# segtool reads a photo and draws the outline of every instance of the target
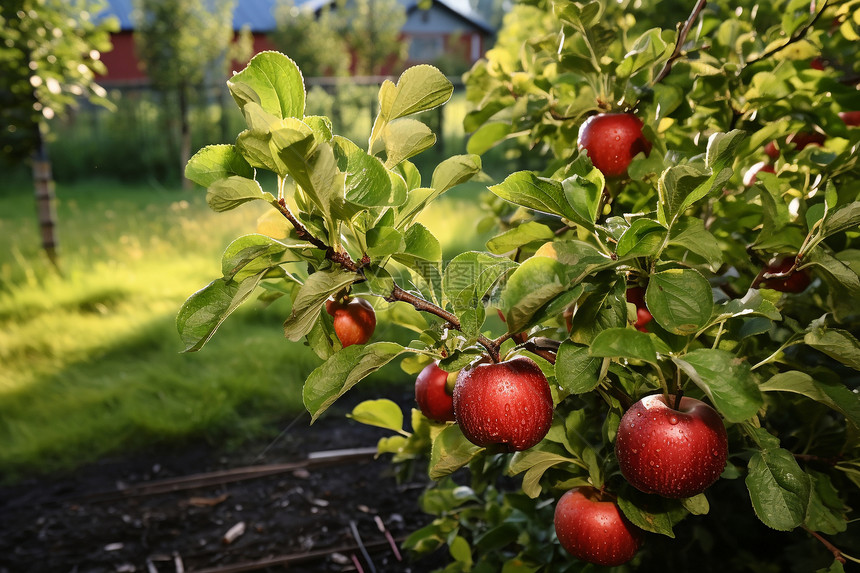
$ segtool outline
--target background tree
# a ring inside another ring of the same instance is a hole
[[[408,44],[401,38],[401,31],[406,21],[405,7],[397,0],[351,0],[347,2],[341,2],[337,9],[343,37],[353,55],[353,68],[357,75],[380,75],[387,68],[395,67],[407,58]]]
[[[12,161],[31,160],[42,245],[52,263],[57,266],[57,245],[52,170],[45,143],[48,133],[48,120],[64,115],[82,96],[106,106],[105,90],[94,81],[96,75],[106,71],[99,54],[111,50],[109,32],[118,26],[114,19],[104,20],[97,24],[93,18],[104,6],[102,2],[86,0],[8,0],[0,6],[0,122],[4,127],[0,133],[0,148],[2,155]]]
[[[349,72],[349,51],[329,6],[322,8],[318,15],[308,8],[297,6],[293,0],[282,0],[275,6],[276,30],[269,36],[277,48],[290,56],[302,70],[305,77],[344,76]]]
[[[180,124],[180,157],[179,165],[181,173],[191,154],[190,100],[195,89],[204,84],[207,72],[224,59],[233,37],[232,16],[235,0],[215,0],[208,2],[201,0],[136,0],[135,23],[135,43],[137,52],[154,86],[165,93],[175,93],[177,98]],[[183,178],[183,188],[190,188],[190,183]]]

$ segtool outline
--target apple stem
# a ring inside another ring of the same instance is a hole
[[[680,406],[682,398],[684,393],[683,390],[679,389],[678,390],[676,394],[673,409],[676,410],[680,410]]]

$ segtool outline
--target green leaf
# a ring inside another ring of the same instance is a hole
[[[466,149],[469,153],[474,154],[481,155],[509,136],[512,132],[512,126],[506,122],[491,122],[483,125],[471,134],[467,142]]]
[[[501,198],[518,205],[546,213],[553,214],[587,225],[592,225],[589,221],[580,216],[571,206],[565,193],[562,184],[556,181],[538,176],[532,172],[522,171],[509,175],[502,183],[489,187],[489,190]]]
[[[385,167],[391,168],[433,146],[436,141],[436,136],[425,124],[417,120],[409,118],[401,118],[387,124],[381,133],[386,155]]]
[[[313,272],[300,288],[292,307],[291,313],[284,323],[284,330],[286,338],[293,341],[298,341],[310,331],[314,324],[321,309],[328,298],[347,286],[362,278],[357,274],[343,270],[339,268]]]
[[[792,453],[782,448],[768,448],[754,453],[748,464],[748,473],[745,480],[756,515],[767,526],[780,531],[790,531],[803,523],[810,497],[811,489],[810,477],[800,468]]]
[[[695,217],[679,217],[671,229],[669,244],[680,246],[701,257],[708,263],[711,269],[715,271],[722,265],[723,259],[722,249],[716,239],[705,227],[703,220]]]
[[[245,69],[235,75],[228,81],[228,85],[240,109],[249,101],[249,90],[258,97],[253,99],[266,111],[280,118],[292,117],[301,119],[304,115],[305,103],[305,89],[302,75],[299,69],[291,59],[280,53],[272,51],[265,51],[257,54],[251,59]]]
[[[438,480],[450,474],[464,466],[484,450],[468,441],[463,435],[458,425],[451,425],[442,430],[433,441],[430,458],[429,475],[431,479]]]
[[[831,212],[827,217],[822,225],[820,233],[822,238],[833,235],[842,231],[855,230],[860,226],[860,201],[855,201]]]
[[[533,499],[537,498],[541,492],[540,480],[548,469],[554,465],[577,463],[576,460],[550,452],[532,449],[524,452],[518,452],[512,457],[508,472],[510,476],[525,472],[522,483],[522,490],[529,497]]]
[[[303,242],[288,240],[280,241],[264,235],[252,234],[237,238],[226,248],[222,256],[222,273],[225,279],[231,279],[240,282],[246,277],[276,266],[282,261],[284,252],[290,250],[302,251],[315,248],[312,244]]]
[[[437,165],[432,175],[431,182],[431,186],[438,193],[442,193],[458,185],[467,181],[480,172],[482,168],[482,162],[479,156],[472,154],[470,155],[457,155],[449,157]]]
[[[828,535],[835,535],[846,531],[848,522],[846,514],[847,509],[839,497],[839,494],[828,475],[821,472],[809,471],[813,486],[811,492],[810,501],[804,523],[810,530],[824,533]]]
[[[406,192],[405,187],[392,184],[392,178],[379,159],[368,154],[351,141],[341,136],[335,136],[332,140],[339,171],[346,173],[345,188],[345,199],[350,202],[365,207],[400,205],[406,200]]]
[[[591,168],[588,172],[576,173],[568,177],[562,181],[562,187],[566,200],[574,212],[578,215],[578,219],[586,224],[587,228],[591,229],[599,214],[598,212],[605,186],[605,180],[603,175],[597,168]]]
[[[685,335],[694,334],[709,322],[714,307],[712,290],[710,284],[698,271],[691,269],[671,269],[651,275],[646,292],[646,304],[654,319],[661,327],[674,334]]]
[[[188,162],[185,168],[185,177],[205,188],[222,179],[232,176],[238,176],[249,179],[254,179],[254,169],[245,159],[233,145],[210,145],[199,150]]]
[[[855,370],[860,371],[860,342],[847,330],[818,327],[812,330],[804,335],[804,343],[822,352]]]
[[[782,391],[800,394],[827,406],[845,416],[848,421],[857,428],[860,428],[860,402],[852,391],[844,385],[834,381],[826,380],[816,380],[806,373],[797,371],[790,371],[777,374],[759,386],[762,392]]]
[[[448,101],[453,93],[453,86],[444,74],[436,68],[430,65],[424,64],[410,67],[402,73],[398,80],[396,85],[388,79],[384,82],[379,92],[380,115],[389,122],[398,118],[429,110],[439,106]]]
[[[623,495],[619,495],[617,502],[619,507],[627,518],[635,525],[646,531],[663,535],[674,538],[673,527],[688,515],[680,501],[642,493],[629,487],[624,489]]]
[[[727,351],[718,349],[697,349],[673,360],[711,400],[719,412],[730,422],[741,422],[754,416],[764,402],[748,362]]]
[[[212,210],[219,212],[230,210],[250,201],[261,200],[271,203],[275,200],[271,194],[263,191],[259,183],[255,180],[239,176],[231,176],[217,181],[210,186],[207,191],[206,201]]]
[[[509,230],[491,239],[487,243],[487,247],[489,251],[495,254],[503,254],[514,250],[524,245],[534,242],[540,241],[544,242],[552,240],[555,236],[553,230],[543,224],[533,221],[529,221],[516,226]]]
[[[379,427],[399,432],[403,432],[403,414],[401,408],[393,401],[386,399],[378,399],[376,400],[366,400],[357,405],[348,416],[350,418],[360,423]]]
[[[459,255],[449,262],[443,275],[442,288],[455,313],[460,320],[463,332],[469,336],[477,336],[485,318],[484,297],[491,288],[517,264],[508,258],[474,251],[470,251]]]
[[[360,381],[386,364],[406,350],[398,344],[389,342],[381,342],[364,345],[351,345],[339,351],[312,372],[307,379],[303,388],[303,400],[306,408],[312,416],[312,423],[335,401]]]
[[[176,318],[176,325],[182,341],[185,345],[183,352],[193,352],[199,350],[210,339],[221,324],[254,290],[261,280],[264,273],[260,273],[249,277],[241,282],[223,279],[217,279],[202,289],[191,295],[182,306]]]
[[[590,346],[589,352],[593,357],[624,358],[630,360],[641,360],[653,364],[658,364],[657,351],[650,335],[631,328],[609,328],[597,334]]]
[[[649,257],[658,253],[665,239],[667,232],[665,228],[657,222],[646,218],[641,218],[635,220],[620,238],[616,247],[616,254],[620,257]]]
[[[540,256],[530,258],[516,268],[509,277],[501,294],[500,306],[505,317],[508,329],[513,333],[521,332],[527,326],[534,315],[545,305],[556,297],[568,290],[571,286],[567,277],[565,265],[552,258]]]
[[[600,374],[604,365],[604,360],[599,357],[590,355],[588,346],[575,343],[566,339],[561,345],[558,351],[555,366],[555,371],[557,383],[568,392],[572,394],[581,394],[589,392],[598,386],[600,382]]]
[[[739,152],[740,147],[746,138],[746,132],[739,130],[734,130],[727,133],[715,133],[710,136],[708,142],[706,156],[706,166],[714,172],[720,172],[733,164]]]
[[[774,302],[764,297],[761,290],[757,289],[750,289],[742,298],[729,300],[716,308],[716,315],[711,322],[714,323],[720,322],[729,318],[740,317],[749,317],[760,316],[775,321],[781,320],[782,317]]]

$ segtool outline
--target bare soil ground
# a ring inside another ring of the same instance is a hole
[[[400,549],[402,562],[379,524],[398,542],[432,518],[419,510],[416,502],[426,483],[426,472],[417,471],[411,483],[398,483],[387,460],[368,456],[323,467],[312,465],[266,476],[153,494],[137,488],[195,474],[302,461],[312,452],[374,447],[378,439],[390,433],[350,421],[342,415],[358,402],[357,397],[335,405],[331,412],[310,427],[305,415],[277,440],[253,443],[228,451],[200,441],[173,448],[161,448],[95,463],[60,476],[27,480],[17,485],[0,488],[0,573],[154,573],[267,571],[324,572],[330,571],[427,572],[445,563],[443,554],[414,559]],[[228,543],[225,538],[230,530],[243,531]],[[404,395],[399,401],[406,405],[411,397]]]

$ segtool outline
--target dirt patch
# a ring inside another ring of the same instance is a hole
[[[74,572],[79,573],[234,571],[280,571],[315,572],[338,571],[429,571],[445,562],[443,553],[416,560],[402,551],[402,562],[379,524],[397,541],[432,520],[417,507],[417,499],[427,482],[426,472],[417,471],[409,483],[398,483],[387,460],[368,456],[324,467],[312,466],[250,479],[147,495],[127,495],[142,485],[209,472],[296,462],[313,452],[374,447],[378,439],[391,433],[352,422],[342,415],[359,399],[355,396],[310,427],[305,415],[276,441],[253,443],[229,452],[204,443],[193,443],[177,449],[157,449],[121,458],[104,460],[61,476],[33,480],[0,489],[0,573]],[[236,537],[228,544],[224,538],[232,530]],[[405,395],[398,402],[410,405],[411,396]],[[284,556],[295,556],[296,561],[286,561]]]

